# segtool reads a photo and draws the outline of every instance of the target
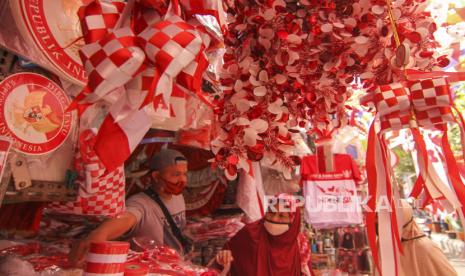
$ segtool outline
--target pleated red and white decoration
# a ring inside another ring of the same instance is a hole
[[[129,243],[125,242],[95,242],[90,245],[89,251],[86,257],[86,265],[83,276],[123,276],[125,272],[127,256],[129,248]]]
[[[96,134],[91,130],[85,130],[80,134],[79,145],[79,149],[76,154],[74,164],[75,170],[79,172],[78,178],[76,182],[79,186],[77,199],[73,202],[52,202],[46,207],[56,212],[70,214],[101,216],[108,216],[113,217],[125,211],[125,178],[124,167],[121,165],[111,170],[111,172],[107,172],[106,168],[95,152]]]

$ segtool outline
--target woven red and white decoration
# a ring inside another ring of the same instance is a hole
[[[49,204],[49,208],[57,212],[70,213],[82,215],[90,215],[115,216],[123,212],[125,208],[125,177],[123,165],[106,174],[106,169],[98,157],[93,149],[95,141],[95,135],[90,129],[81,134],[79,145],[80,150],[76,153],[75,168],[80,173],[77,182],[79,184],[78,197],[75,202],[71,202],[61,203],[57,202]]]
[[[81,27],[84,39],[87,44],[95,42],[99,40],[114,28],[125,6],[125,2],[115,1],[92,1],[87,5],[80,8],[78,12],[79,17],[84,19],[81,22]]]
[[[174,78],[183,70],[187,68],[191,63],[195,62],[202,48],[202,41],[200,37],[193,27],[185,22],[180,17],[175,15],[148,28],[139,35],[138,42],[144,50],[149,60],[154,63],[160,75],[155,87],[155,96],[163,95],[163,103],[159,104],[169,105],[169,100],[174,84]],[[196,67],[195,63],[190,66]]]
[[[447,78],[439,75],[433,78],[423,79],[413,78],[405,82],[379,86],[371,96],[371,100],[377,111],[376,118],[370,129],[367,153],[367,171],[370,196],[368,207],[374,209],[379,201],[387,199],[394,211],[390,212],[383,211],[378,212],[379,229],[386,232],[379,234],[380,251],[383,262],[383,271],[388,267],[399,267],[397,262],[401,249],[399,228],[395,207],[397,186],[391,184],[391,174],[390,163],[387,144],[384,138],[385,132],[409,128],[414,139],[420,173],[413,189],[411,196],[418,198],[423,192],[424,196],[424,205],[429,204],[436,200],[445,200],[453,209],[457,209],[462,219],[465,211],[465,187],[460,177],[456,175],[457,165],[449,145],[447,135],[447,123],[458,123],[463,133],[463,122],[455,118],[453,111],[454,107],[451,98],[449,84]],[[441,180],[428,157],[426,145],[421,132],[422,128],[442,131],[442,145],[449,174],[449,186]],[[375,263],[380,264],[376,242],[375,225],[375,212],[367,212],[367,229]],[[378,119],[380,133],[376,133],[377,128],[376,123]]]
[[[136,46],[135,36],[130,27],[118,29],[113,32],[106,35],[99,41],[83,46],[80,51],[80,56],[88,76],[88,84],[87,88],[92,92],[89,102],[94,102],[102,98],[114,90],[122,86],[131,80],[135,75],[139,73],[145,60],[145,55],[141,49]]]
[[[210,40],[198,32],[202,28],[192,26],[182,19],[177,1],[173,1],[168,7],[168,1],[137,1],[128,5],[120,1],[101,1],[95,0],[78,10],[86,45],[80,49],[80,55],[88,76],[88,83],[86,87],[76,99],[72,107],[80,107],[81,112],[91,105],[99,101],[106,101],[112,103],[110,112],[98,132],[95,151],[106,168],[110,172],[123,164],[153,123],[157,126],[169,125],[171,130],[176,130],[184,126],[185,118],[180,119],[183,113],[185,101],[184,92],[191,92],[201,96],[201,86],[203,74],[208,66],[208,60],[205,54]],[[122,149],[117,156],[113,156],[112,145]]]

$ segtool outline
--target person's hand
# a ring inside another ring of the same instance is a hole
[[[231,263],[234,259],[233,260],[232,252],[229,250],[222,250],[217,254],[216,259],[217,263],[223,266],[224,267],[229,267]]]
[[[99,242],[106,241],[106,239],[98,235],[96,235],[90,234],[87,238],[77,241],[74,243],[69,253],[69,260],[70,264],[74,267],[78,267],[82,268],[84,266],[85,262],[85,257],[89,249],[92,242]]]

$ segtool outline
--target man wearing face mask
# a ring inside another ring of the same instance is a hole
[[[283,194],[276,197],[274,208],[269,208],[263,219],[245,226],[225,245],[224,250],[220,251],[216,258],[216,262],[226,270],[229,268],[229,275],[234,276],[297,276],[304,275],[302,271],[300,252],[298,241],[298,237],[300,230],[300,209],[293,207],[293,201],[291,196]]]
[[[186,223],[185,212],[185,204],[182,193],[187,183],[187,160],[180,152],[170,149],[164,149],[152,157],[149,164],[150,174],[152,185],[145,191],[130,197],[126,202],[126,212],[116,217],[106,221],[96,229],[85,239],[81,241],[70,251],[70,258],[71,262],[78,266],[83,264],[84,256],[88,249],[91,242],[105,241],[117,239],[123,235],[129,237],[133,241],[153,241],[155,245],[166,245],[176,250],[181,253],[188,253],[191,245],[189,241],[183,236],[182,231]]]

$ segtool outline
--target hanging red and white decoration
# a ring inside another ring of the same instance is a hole
[[[207,28],[198,22],[194,15],[201,14],[212,14],[219,20],[218,25],[224,25],[220,15],[224,13],[217,1],[183,1],[180,6],[177,1],[153,1],[135,0],[126,2],[94,0],[79,9],[79,13],[85,44],[80,50],[80,56],[88,76],[88,82],[85,88],[77,97],[71,108],[78,108],[81,114],[89,107],[104,100],[113,104],[97,135],[95,146],[95,151],[109,172],[114,170],[126,160],[151,126],[160,127],[160,122],[168,121],[175,130],[184,127],[186,114],[179,111],[185,108],[186,94],[198,95],[205,103],[209,103],[202,93],[201,87],[203,75],[209,65],[207,53],[213,40]],[[114,152],[115,145],[119,145],[124,150]],[[192,4],[199,4],[205,9],[193,8]]]
[[[374,91],[378,85],[389,84],[403,78],[403,67],[424,71],[429,71],[448,64],[446,56],[439,56],[433,51],[438,44],[433,37],[436,26],[423,7],[422,1],[393,1],[393,15],[397,23],[397,37],[402,46],[404,57],[396,54],[397,47],[390,21],[386,2],[365,0],[345,1],[341,0],[331,1],[302,0],[290,1],[279,0],[247,1],[226,1],[229,23],[224,37],[226,49],[223,68],[220,74],[223,93],[216,102],[222,133],[213,143],[216,156],[215,162],[227,170],[227,174],[234,176],[238,168],[248,169],[245,160],[257,161],[265,158],[266,163],[272,163],[284,170],[293,166],[292,155],[292,136],[302,128],[328,129],[328,124],[335,128],[345,123],[345,102],[351,95],[352,88],[358,85],[369,91]]]

